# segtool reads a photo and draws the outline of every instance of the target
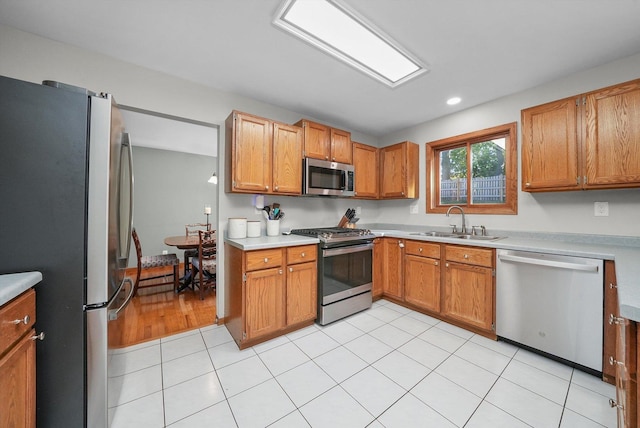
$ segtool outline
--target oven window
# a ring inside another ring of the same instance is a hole
[[[324,304],[334,301],[349,297],[361,287],[370,288],[372,281],[372,249],[343,254],[329,255],[322,258],[323,265],[321,269],[322,273],[321,284],[321,291]]]
[[[314,188],[339,190],[344,188],[343,177],[343,171],[313,166],[309,166],[309,187]]]

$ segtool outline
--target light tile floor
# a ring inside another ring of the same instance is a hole
[[[111,356],[110,401],[109,418],[112,427],[287,427],[403,427],[491,427],[616,427],[616,413],[608,406],[608,399],[615,396],[615,388],[590,375],[503,342],[493,341],[381,299],[368,310],[324,327],[315,325],[242,351],[238,350],[225,326],[211,326],[119,350]]]

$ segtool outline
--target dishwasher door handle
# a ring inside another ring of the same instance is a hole
[[[596,265],[574,263],[554,260],[548,260],[529,257],[512,255],[510,254],[499,254],[498,258],[503,261],[507,261],[517,263],[545,266],[590,272],[598,272],[598,266]]]

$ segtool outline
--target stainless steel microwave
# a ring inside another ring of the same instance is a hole
[[[354,169],[353,165],[308,158],[303,159],[303,194],[310,195],[338,196],[347,197],[351,197],[355,195],[354,188]]]

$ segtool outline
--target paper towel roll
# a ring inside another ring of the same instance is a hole
[[[228,237],[232,239],[245,238],[247,237],[247,222],[246,218],[228,218]]]
[[[259,221],[248,221],[247,224],[247,237],[260,237],[261,235],[261,222]]]

